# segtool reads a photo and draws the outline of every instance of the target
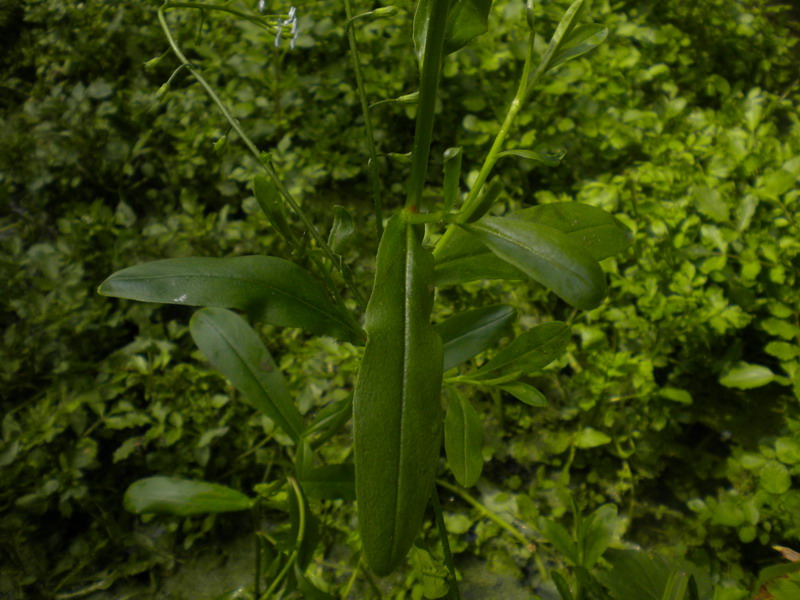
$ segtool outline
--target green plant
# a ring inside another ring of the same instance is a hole
[[[468,401],[457,393],[457,385],[503,390],[536,407],[545,403],[542,393],[521,378],[540,370],[563,353],[570,336],[567,323],[542,323],[514,338],[479,368],[460,373],[452,370],[497,344],[517,314],[507,305],[473,309],[435,325],[431,321],[435,287],[485,279],[532,278],[578,309],[598,307],[606,294],[605,277],[598,261],[625,249],[630,242],[628,228],[602,210],[578,203],[553,203],[498,216],[491,214],[503,184],[489,178],[498,159],[511,155],[555,165],[560,157],[525,149],[503,150],[512,125],[546,73],[598,46],[607,34],[601,25],[579,25],[585,0],[576,0],[565,13],[537,66],[532,1],[527,7],[529,38],[518,89],[479,173],[461,203],[459,150],[446,152],[443,201],[434,203],[424,196],[443,56],[455,52],[487,30],[491,0],[422,0],[415,8],[413,34],[420,70],[414,140],[404,208],[395,212],[383,229],[380,185],[375,167],[377,159],[360,72],[352,14],[348,2],[349,32],[371,152],[370,176],[379,245],[372,293],[367,304],[340,252],[348,241],[352,218],[340,207],[327,241],[280,178],[270,156],[261,153],[196,66],[182,53],[167,22],[166,11],[178,8],[228,12],[277,37],[298,29],[295,13],[267,18],[228,6],[191,2],[164,2],[158,20],[180,65],[197,79],[260,164],[266,175],[254,178],[256,200],[294,254],[295,261],[266,256],[167,259],[120,270],[100,285],[101,294],[137,300],[203,307],[191,318],[190,333],[205,357],[289,437],[295,474],[257,487],[255,498],[212,484],[157,477],[136,482],[126,492],[126,506],[134,512],[182,515],[270,508],[289,512],[290,528],[280,536],[262,534],[261,552],[276,556],[265,573],[256,572],[255,594],[269,596],[279,589],[323,595],[304,574],[317,543],[315,521],[308,509],[307,496],[329,499],[355,496],[359,507],[359,530],[366,564],[376,575],[389,575],[403,561],[418,534],[434,485],[443,428],[448,459],[459,484],[471,486],[480,474],[480,428]],[[284,327],[297,327],[359,346],[366,342],[352,398],[331,405],[308,425],[295,407],[283,377],[255,330],[231,308],[244,312],[253,320]],[[347,420],[353,411],[354,463],[318,464],[317,451]],[[450,595],[458,596],[445,531],[439,531],[450,571]],[[311,244],[296,236],[284,208],[301,221]],[[440,397],[442,382],[451,390],[445,419]],[[353,312],[353,305],[365,311],[364,330]],[[426,236],[437,240],[432,251],[426,244]]]

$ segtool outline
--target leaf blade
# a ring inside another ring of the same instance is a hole
[[[247,496],[226,486],[199,481],[195,481],[163,476],[155,476],[139,480],[130,485],[124,494],[123,501],[125,509],[136,514],[152,513],[179,516],[249,510],[256,501]]]
[[[436,329],[442,339],[443,345],[443,370],[446,371],[468,360],[490,348],[506,334],[517,315],[516,309],[509,305],[500,304],[475,309],[454,315],[443,322],[436,325]]]
[[[451,387],[445,421],[445,447],[448,463],[453,474],[459,484],[464,487],[472,487],[479,480],[483,467],[482,447],[483,441],[483,431],[480,417],[469,401]]]
[[[214,366],[236,386],[256,408],[268,416],[297,444],[304,431],[303,419],[293,403],[285,381],[268,351],[256,333],[241,317],[224,308],[203,308],[195,313],[190,322],[190,332],[196,344]]]

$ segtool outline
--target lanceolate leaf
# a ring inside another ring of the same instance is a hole
[[[578,57],[590,51],[604,42],[608,34],[608,29],[601,25],[595,24],[586,24],[575,27],[559,49],[553,56],[548,69],[552,69],[568,61]]]
[[[509,305],[494,305],[475,309],[454,315],[435,327],[443,341],[444,363],[444,372],[464,362],[490,348],[505,335],[509,332],[511,325],[516,318],[517,312],[515,308]]]
[[[527,404],[536,407],[543,407],[547,405],[547,399],[538,389],[524,382],[517,381],[496,386]]]
[[[190,323],[190,332],[195,342],[211,363],[237,387],[253,405],[276,423],[293,441],[298,442],[304,430],[303,420],[292,400],[284,379],[268,351],[254,330],[240,317],[231,311],[220,308],[204,308],[194,314]]]
[[[334,212],[334,220],[329,237],[328,243],[334,253],[341,254],[354,234],[355,227],[353,218],[344,206],[335,205],[333,208]]]
[[[510,373],[530,373],[543,368],[563,354],[570,339],[571,331],[565,323],[554,321],[539,325],[520,335],[502,349],[487,363],[469,376],[473,379],[488,379],[497,378]]]
[[[419,530],[432,487],[440,449],[442,416],[440,397],[442,373],[442,342],[430,321],[433,298],[433,258],[422,246],[416,228],[404,222],[401,215],[395,215],[388,222],[379,246],[374,287],[366,312],[367,341],[356,384],[353,408],[357,498],[360,530],[365,557],[372,570],[379,575],[389,574],[406,555]]]
[[[351,315],[339,309],[329,298],[321,284],[307,271],[295,264],[279,258],[264,256],[244,256],[228,258],[213,258],[191,257],[160,260],[124,269],[110,276],[99,288],[100,294],[148,302],[231,308],[247,311],[254,319],[275,325],[302,328],[310,332],[356,343],[363,342],[363,333]]]
[[[546,71],[552,68],[553,59],[559,55],[568,44],[573,31],[575,30],[586,7],[586,0],[575,0],[563,15],[551,39],[543,57],[539,69]]]
[[[605,296],[606,288],[605,276],[598,262],[588,253],[564,234],[555,229],[535,223],[516,219],[484,217],[480,222],[461,226],[481,241],[497,256],[552,290],[569,304],[582,309],[590,309],[599,305]]]
[[[604,210],[590,205],[573,202],[564,202],[539,205],[510,213],[508,218],[533,222],[553,228],[563,233],[596,260],[601,260],[626,250],[632,243],[632,234],[626,226]],[[445,285],[483,279],[520,279],[526,277],[523,273],[495,255],[475,237],[462,230],[457,230],[446,247],[437,253],[436,276],[437,285]]]
[[[123,500],[125,509],[136,514],[152,513],[179,516],[239,511],[250,509],[255,501],[243,494],[225,486],[205,482],[180,479],[171,477],[156,476],[138,480],[128,487]]]
[[[451,388],[449,395],[449,401],[445,421],[445,447],[449,466],[457,482],[464,487],[471,487],[478,481],[483,467],[482,447],[483,441],[483,431],[480,417],[468,400]]]

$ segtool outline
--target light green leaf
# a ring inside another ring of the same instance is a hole
[[[671,387],[666,387],[659,390],[659,395],[664,398],[683,404],[690,405],[693,401],[691,394],[687,391],[682,389]]]
[[[547,399],[538,389],[524,382],[514,382],[496,386],[500,389],[512,395],[519,400],[528,405],[536,407],[542,407],[547,406]]]
[[[563,354],[571,336],[571,330],[565,323],[554,321],[539,325],[520,335],[502,349],[487,363],[469,376],[473,379],[495,378],[514,373],[521,373],[528,374],[541,369]]]
[[[585,0],[575,0],[565,12],[554,33],[543,56],[537,71],[546,71],[553,68],[553,60],[569,46],[571,35],[576,28],[586,7]]]
[[[292,400],[284,379],[267,349],[253,329],[240,317],[225,308],[204,308],[194,314],[190,323],[190,332],[196,344],[214,366],[233,383],[256,408],[265,414],[294,441],[298,442],[304,430],[303,420]]]
[[[558,166],[565,155],[566,151],[561,151],[550,153],[539,152],[527,149],[513,149],[500,152],[497,156],[497,158],[508,156],[515,156],[530,160],[538,161],[550,167],[554,167]]]
[[[791,486],[791,477],[789,471],[786,466],[776,461],[770,461],[760,470],[760,487],[769,492],[775,494],[782,494],[788,491]]]
[[[310,273],[293,263],[279,258],[264,256],[244,256],[228,258],[214,258],[192,257],[160,260],[135,266],[118,271],[103,282],[98,290],[100,294],[147,302],[230,308],[246,311],[253,319],[279,326],[302,328],[312,333],[327,335],[355,343],[363,342],[364,334],[351,315],[340,310],[330,299],[323,287]]]
[[[152,513],[179,516],[239,511],[251,509],[255,501],[243,494],[225,486],[205,482],[180,479],[171,477],[156,476],[139,480],[130,485],[124,495],[123,501],[125,509],[136,514]]]
[[[600,507],[581,522],[578,533],[581,561],[582,566],[588,569],[592,569],[610,544],[613,538],[617,522],[617,507],[612,504],[607,504]]]
[[[591,448],[603,445],[611,442],[611,438],[604,433],[587,426],[586,428],[576,435],[575,444],[578,448],[585,449]]]
[[[334,221],[329,235],[328,244],[334,253],[341,254],[353,236],[355,229],[353,218],[344,206],[333,205],[334,215]]]
[[[488,18],[491,7],[492,0],[451,0],[444,35],[444,55],[450,54],[462,48],[473,39],[488,31]],[[433,3],[441,0],[418,0],[414,16],[413,35],[417,57],[421,64],[425,52],[428,26]]]
[[[544,518],[538,520],[539,529],[542,534],[556,549],[562,555],[574,565],[579,565],[578,546],[564,527],[558,523],[550,519]]]
[[[516,318],[517,312],[514,307],[502,304],[478,308],[454,315],[436,326],[437,331],[442,339],[444,358],[444,372],[476,356],[482,352],[494,346],[501,338],[509,333],[511,325]]]
[[[444,598],[449,592],[448,573],[446,566],[437,560],[427,551],[418,547],[412,547],[410,557],[414,570],[422,580],[422,594],[424,598],[431,599]]]
[[[592,50],[604,42],[608,35],[608,29],[602,25],[594,24],[583,24],[575,27],[553,55],[548,67],[548,71],[568,61],[583,55]]]
[[[552,290],[569,304],[582,309],[593,309],[602,302],[606,292],[605,276],[598,262],[588,253],[564,234],[557,230],[540,224],[517,219],[485,217],[476,223],[461,226],[481,241],[497,256]]]
[[[455,390],[451,388],[445,422],[445,448],[449,466],[457,482],[464,487],[472,487],[479,479],[483,465],[482,449],[483,439],[483,431],[481,419],[469,401]]]
[[[764,386],[772,382],[775,376],[773,372],[767,367],[760,365],[755,365],[741,361],[733,365],[733,366],[719,378],[719,382],[722,386],[743,389],[750,389]]]

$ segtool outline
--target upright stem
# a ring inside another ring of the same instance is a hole
[[[178,46],[167,24],[164,11],[172,5],[165,3],[158,11],[159,22],[173,52],[179,60],[201,85],[220,110],[225,118],[240,137],[245,145],[258,162],[275,185],[281,195],[301,221],[331,263],[338,266],[337,259],[323,237],[295,200],[270,164],[262,159],[262,154],[258,148],[244,131],[240,124],[203,76],[188,60]],[[343,279],[360,306],[364,307],[366,303],[362,295],[351,279],[342,272]]]
[[[445,29],[450,0],[431,0],[431,4],[425,48],[420,78],[420,87],[414,141],[412,153],[412,165],[408,188],[407,200],[405,205],[407,209],[417,209],[420,204],[426,176],[435,115],[435,106],[441,72]]]
[[[351,0],[345,0],[348,39],[356,78],[358,92],[367,135],[367,141],[370,158],[368,162],[368,172],[373,200],[375,214],[377,238],[381,238],[383,230],[382,203],[377,152],[363,77],[353,22]]]
[[[448,597],[452,597],[456,600],[460,600],[460,596],[458,588],[455,567],[449,543],[448,535],[444,521],[443,514],[436,485],[435,483],[431,498],[434,510],[437,526],[442,544],[445,561],[450,573],[452,584],[448,592]],[[451,590],[454,593],[450,594]]]

